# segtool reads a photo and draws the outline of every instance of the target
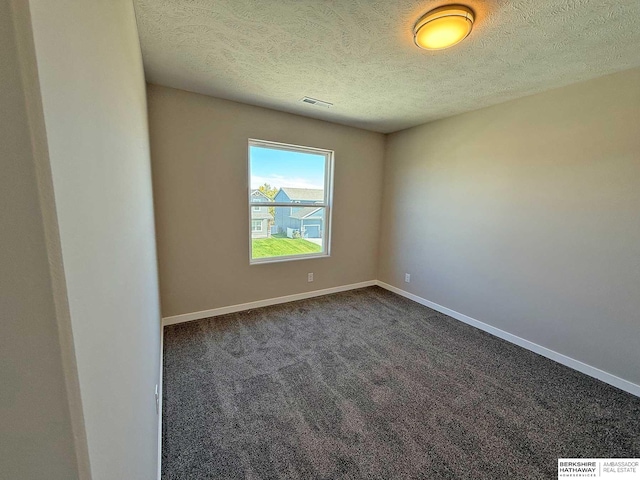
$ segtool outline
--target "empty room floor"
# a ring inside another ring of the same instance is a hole
[[[557,479],[557,458],[640,457],[640,399],[379,287],[373,287],[171,326],[164,328],[164,371],[162,479],[377,479],[401,478],[452,479]]]

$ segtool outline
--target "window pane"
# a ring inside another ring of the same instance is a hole
[[[270,227],[258,232],[252,229],[252,259],[293,256],[300,255],[319,254],[323,253],[323,249],[326,226],[326,212],[324,207],[309,206],[298,209],[295,213],[291,215],[291,207],[265,207],[273,209],[273,220],[258,218],[258,212],[252,212],[252,225],[257,221],[269,223]]]
[[[328,255],[328,237],[329,211],[333,163],[333,152],[300,146],[292,146],[257,140],[249,140],[249,174],[250,188],[249,193],[251,225],[251,263],[271,259],[284,259]],[[285,205],[275,206],[279,203]]]
[[[280,202],[298,202],[307,204],[320,203],[324,201],[326,158],[323,154],[310,153],[251,145],[249,153],[251,178],[250,179],[251,191],[260,190],[273,200]],[[251,201],[262,201],[252,194]]]
[[[252,220],[252,232],[262,232],[264,229],[265,225],[262,224],[265,223],[262,219],[257,219],[259,220]]]

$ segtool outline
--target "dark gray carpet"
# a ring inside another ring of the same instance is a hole
[[[163,479],[390,479],[394,478],[449,479],[556,479],[558,457],[640,457],[640,399],[375,286],[374,287],[187,323],[165,328],[164,352],[163,443]]]

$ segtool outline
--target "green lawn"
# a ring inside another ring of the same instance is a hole
[[[274,235],[270,238],[262,239],[252,239],[252,254],[254,259],[259,258],[294,255],[312,253],[318,253],[322,250],[321,246],[303,239],[292,239],[288,238],[284,235]]]

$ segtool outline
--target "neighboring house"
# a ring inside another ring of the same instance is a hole
[[[252,238],[266,238],[270,236],[270,223],[273,219],[273,215],[269,211],[269,206],[251,206],[251,226]],[[264,193],[259,190],[253,190],[251,193],[251,202],[265,202],[263,203],[273,202]]]
[[[324,231],[324,209],[312,205],[324,202],[324,193],[322,189],[309,189],[284,187],[279,190],[274,199],[275,202],[292,202],[299,203],[301,207],[275,207],[275,220],[276,228],[279,233],[283,233],[290,237],[297,231],[301,237],[308,238],[321,238]]]

